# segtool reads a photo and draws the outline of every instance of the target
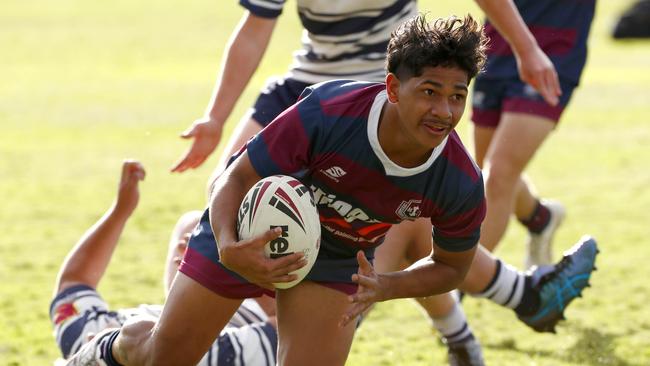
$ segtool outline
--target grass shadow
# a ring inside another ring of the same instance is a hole
[[[579,334],[578,340],[571,347],[564,351],[558,352],[536,349],[525,349],[517,346],[516,341],[511,339],[495,344],[485,344],[484,348],[511,351],[530,355],[534,354],[546,358],[555,359],[559,361],[569,362],[584,365],[603,366],[601,365],[614,366],[642,366],[641,364],[633,363],[618,357],[615,352],[616,351],[615,342],[620,335],[611,333],[601,332],[594,328],[582,327],[578,325],[570,325],[571,332],[575,334]]]

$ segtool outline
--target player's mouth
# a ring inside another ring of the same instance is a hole
[[[430,133],[434,135],[441,136],[446,135],[450,129],[451,125],[447,123],[439,122],[425,122],[427,121],[423,122],[423,127]]]

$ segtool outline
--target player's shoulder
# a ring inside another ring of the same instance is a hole
[[[451,169],[448,169],[456,175],[458,180],[466,182],[466,185],[471,186],[478,185],[483,186],[481,170],[465,147],[457,133],[454,130],[449,136],[443,151],[443,155]]]

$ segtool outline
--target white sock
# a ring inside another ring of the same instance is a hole
[[[454,305],[451,311],[445,316],[438,318],[433,318],[433,326],[439,331],[443,338],[444,343],[448,345],[456,343],[461,343],[469,339],[475,338],[467,322],[466,317],[462,308],[458,302],[454,302]]]
[[[489,285],[481,293],[472,294],[472,296],[487,298],[498,304],[509,308],[514,309],[520,304],[524,292],[525,274],[519,271],[514,267],[508,264],[504,264],[501,260],[497,260],[497,267],[496,272]]]

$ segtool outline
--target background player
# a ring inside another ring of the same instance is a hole
[[[372,303],[393,298],[423,296],[447,291],[459,285],[474,256],[484,208],[483,186],[479,171],[473,164],[453,130],[463,113],[468,83],[481,66],[483,38],[480,26],[470,18],[439,20],[430,28],[422,18],[415,18],[394,35],[389,54],[387,85],[341,81],[320,84],[305,91],[303,99],[257,136],[215,182],[211,203],[195,232],[158,324],[143,322],[101,334],[75,358],[80,362],[90,353],[100,350],[99,358],[114,356],[122,363],[193,364],[241,302],[241,298],[263,293],[274,282],[293,280],[289,272],[305,263],[299,253],[271,261],[262,255],[262,246],[279,234],[273,230],[256,239],[237,242],[234,229],[237,209],[244,194],[262,175],[295,173],[312,187],[324,228],[320,255],[306,281],[290,289],[277,292],[280,329],[279,357],[282,364],[343,364],[354,332],[354,319]],[[366,257],[372,257],[372,249],[382,242],[391,224],[420,217],[432,217],[434,252],[405,271],[376,275]],[[530,315],[529,324],[556,318],[566,304],[583,289],[593,268],[596,246],[591,238],[580,244],[566,260],[537,279],[541,313]],[[335,165],[347,174],[332,183],[326,169]],[[330,351],[313,358],[313,343]],[[481,250],[480,262],[494,260]],[[569,280],[573,285],[570,291],[559,287]],[[339,327],[335,321],[345,312]]]
[[[489,21],[485,24],[486,34],[491,38],[485,72],[477,76],[473,92],[473,110],[475,158],[485,175],[486,194],[489,204],[481,235],[481,244],[492,251],[505,233],[512,212],[529,231],[528,250],[525,267],[552,263],[551,243],[554,233],[564,217],[564,208],[559,202],[538,199],[533,191],[532,186],[523,176],[524,170],[544,141],[555,128],[579,81],[586,59],[588,34],[594,13],[595,0],[522,0],[516,2],[519,11],[543,50],[550,58],[559,74],[562,91],[558,104],[548,104],[542,95],[519,78],[515,70],[517,61],[511,49]]]
[[[56,341],[65,359],[73,354],[96,334],[108,328],[114,328],[139,317],[158,318],[162,309],[160,305],[141,305],[136,308],[111,310],[106,302],[96,290],[110,262],[124,227],[139,202],[138,184],[146,175],[142,165],[135,161],[124,161],[118,192],[115,202],[99,221],[89,228],[67,256],[59,271],[50,310],[50,318],[53,324]],[[275,366],[277,337],[275,326],[275,308],[271,299],[261,298],[257,301],[252,299],[244,301],[217,340],[212,345],[199,364],[209,366],[246,365]],[[183,215],[175,226],[170,239],[164,282],[167,293],[184,253],[191,232],[198,222],[201,212],[193,211]]]
[[[319,82],[336,79],[350,79],[381,82],[385,77],[384,63],[386,48],[391,33],[400,23],[416,14],[416,2],[411,0],[391,0],[379,2],[372,0],[334,0],[306,1],[298,0],[298,12],[304,29],[302,49],[295,52],[293,63],[285,76],[270,78],[254,105],[238,124],[225,148],[219,165],[223,168],[227,159],[241,147],[248,139],[267,125],[280,113],[296,102],[305,87]],[[193,140],[191,147],[171,170],[179,173],[200,166],[215,149],[220,141],[223,126],[259,64],[270,41],[277,19],[284,7],[286,1],[257,0],[241,0],[240,4],[247,10],[231,36],[213,93],[204,116],[196,121],[180,136]],[[511,44],[517,55],[517,64],[513,66],[513,73],[518,67],[521,78],[532,85],[552,104],[557,103],[559,85],[553,65],[539,47],[521,19],[511,0],[475,0]]]

